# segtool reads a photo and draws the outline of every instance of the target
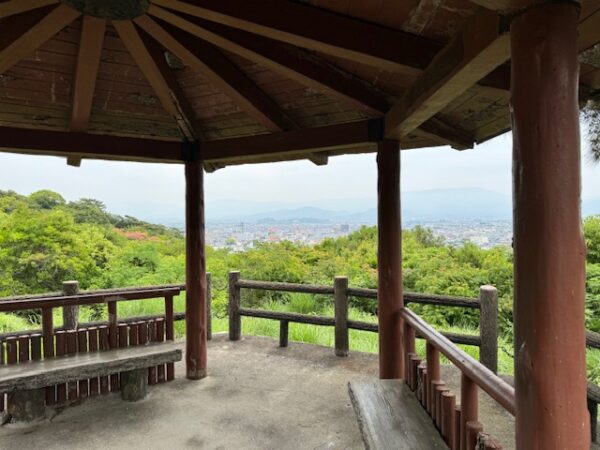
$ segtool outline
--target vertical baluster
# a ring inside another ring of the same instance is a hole
[[[109,341],[109,330],[107,325],[102,325],[98,327],[99,333],[99,347],[101,351],[109,350],[110,346]],[[101,376],[100,379],[100,390],[101,394],[107,394],[109,391],[109,376]]]
[[[165,322],[164,318],[158,318],[156,321],[157,342],[163,342],[165,338]],[[166,381],[166,376],[165,365],[163,364],[158,366],[157,373],[157,379],[158,383],[162,383]]]
[[[126,348],[128,345],[128,328],[126,323],[119,323],[117,326],[118,344],[118,348]],[[118,374],[120,380],[120,373],[119,375]],[[112,383],[112,379],[111,377],[111,381]]]
[[[411,362],[412,358],[416,356],[415,331],[405,320],[403,326],[404,330],[405,358],[406,358],[405,365],[405,380],[412,390],[415,390],[416,383],[413,377],[413,372]]]
[[[66,330],[67,349],[66,354],[73,355],[77,353],[77,330]],[[78,398],[78,382],[75,381],[67,383],[68,399],[70,403]]]
[[[42,308],[42,324],[43,346],[43,355],[44,359],[54,357],[55,353],[53,317],[53,309],[50,307]],[[46,394],[46,405],[52,405],[56,403],[56,386],[49,386],[45,388]]]
[[[109,301],[107,309],[108,309],[109,335],[109,348],[114,349],[118,348],[118,324],[117,305],[117,301]],[[118,391],[119,387],[119,377],[116,373],[110,375],[110,391],[113,392]]]
[[[461,421],[462,423],[461,415],[462,417],[461,410],[461,405],[457,405],[455,408],[455,417],[454,421],[455,425],[454,441],[452,446],[452,450],[460,450],[461,446]]]
[[[428,342],[427,341],[426,348],[427,370],[428,375],[428,379],[426,403],[426,409],[431,415],[433,410],[433,382],[440,381],[440,362],[439,353],[438,349]]]
[[[18,363],[18,352],[17,339],[14,337],[6,337],[6,356],[7,364],[11,365]],[[7,397],[7,408],[10,412],[11,408],[11,405],[15,405],[11,398],[10,393]]]
[[[36,361],[42,359],[42,334],[38,333],[30,335],[31,351],[31,360]]]
[[[6,364],[4,340],[0,340],[0,366],[4,365]],[[5,393],[0,393],[0,413],[4,411],[6,407],[5,397]]]
[[[478,419],[478,389],[476,384],[470,379],[466,375],[462,374],[461,379],[461,446],[461,450],[467,450],[467,433],[466,426],[467,422],[476,422]]]
[[[99,351],[99,345],[98,338],[99,332],[97,327],[90,327],[88,330],[88,340],[89,352],[95,352]],[[89,379],[89,395],[94,396],[99,394],[99,389],[100,385],[98,377]]]
[[[156,342],[157,339],[156,334],[156,323],[153,319],[148,322],[148,339],[150,343]],[[157,366],[153,366],[148,368],[148,384],[153,385],[157,383]]]
[[[426,366],[425,362],[421,361],[417,368],[417,385],[416,387],[417,397],[421,404],[423,405],[423,395],[424,377],[424,373],[426,370]]]
[[[173,300],[173,296],[166,296],[165,299],[165,318],[166,340],[174,341],[174,317]],[[168,363],[166,367],[167,369],[167,374],[166,378],[168,382],[175,378],[174,371],[175,368],[174,363]]]
[[[26,362],[30,360],[30,343],[28,335],[23,335],[18,337],[18,357],[19,363]]]
[[[446,443],[450,450],[454,450],[455,432],[455,395],[448,391],[447,391],[442,394],[441,400],[442,406],[442,435]]]
[[[87,329],[83,328],[79,328],[77,331],[77,349],[78,353],[88,353],[88,334]],[[89,395],[89,379],[84,379],[78,381],[79,393],[79,398],[87,398]]]
[[[58,330],[55,334],[56,346],[56,350],[55,352],[57,357],[65,355],[66,351],[66,334],[64,330]],[[64,382],[56,385],[56,399],[58,404],[64,404],[67,399],[67,386]]]
[[[478,450],[476,449],[479,433],[483,431],[483,427],[481,423],[477,421],[470,421],[466,423],[466,450]]]

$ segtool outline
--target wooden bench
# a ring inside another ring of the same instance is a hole
[[[402,380],[376,380],[370,381],[349,383],[349,393],[356,413],[359,426],[366,449],[371,450],[386,450],[390,449],[405,450],[447,450],[447,447],[430,418],[416,398],[414,394]]]
[[[182,357],[181,350],[172,342],[112,350],[64,356],[0,367],[0,392],[7,392],[10,400],[8,412],[15,421],[24,422],[42,419],[45,415],[45,387],[57,384],[121,373],[120,389],[122,398],[127,401],[136,401],[145,397],[148,379],[148,367],[179,361]]]

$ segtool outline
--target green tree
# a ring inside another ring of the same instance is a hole
[[[65,199],[59,194],[55,192],[48,190],[41,190],[33,193],[29,195],[29,198],[33,204],[42,209],[50,210],[55,208],[61,206],[65,205]]]

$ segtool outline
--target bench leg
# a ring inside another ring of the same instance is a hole
[[[147,389],[148,379],[148,368],[140,369],[125,372],[121,372],[121,396],[124,401],[137,401],[145,398]]]
[[[7,411],[13,422],[30,422],[45,419],[45,389],[37,389],[33,390],[28,390],[16,391],[8,394],[8,406]]]

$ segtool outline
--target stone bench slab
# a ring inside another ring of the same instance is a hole
[[[431,419],[403,380],[374,380],[349,383],[349,393],[356,413],[359,426],[366,450],[387,450],[391,449],[402,450],[448,450]]]

